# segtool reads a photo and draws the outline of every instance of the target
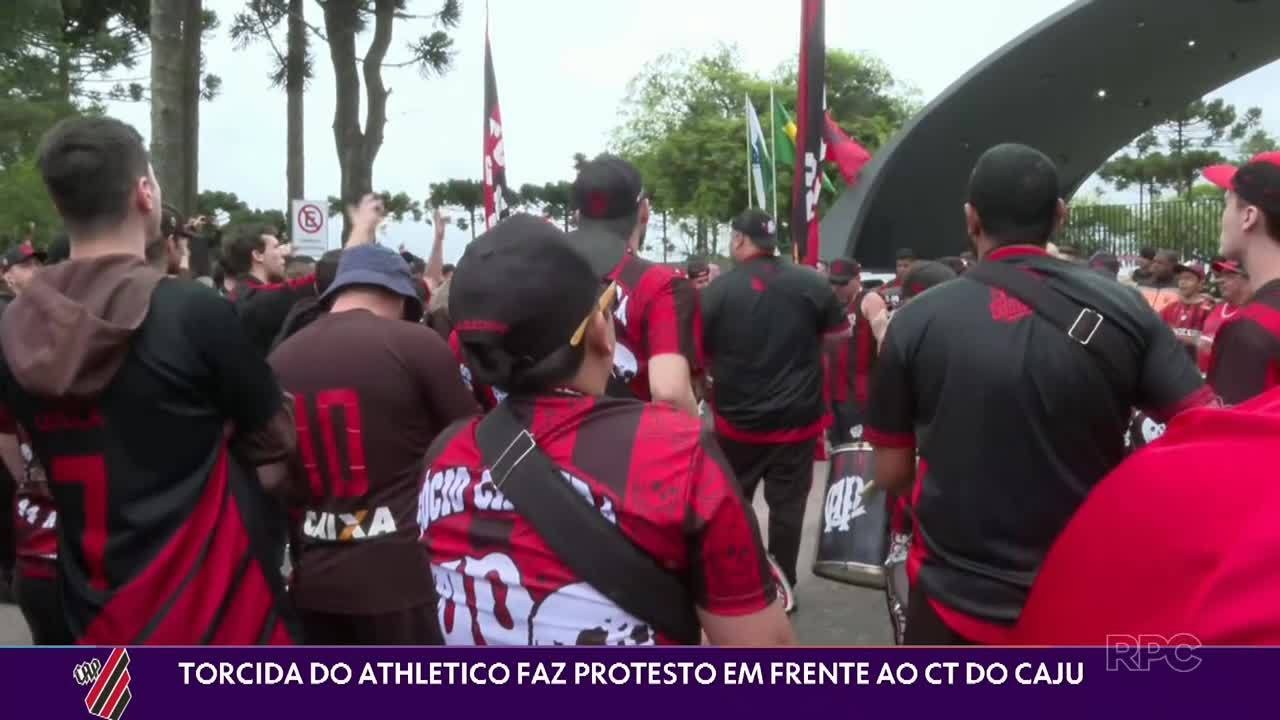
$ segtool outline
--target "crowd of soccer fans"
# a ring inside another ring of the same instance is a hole
[[[778,255],[775,220],[751,208],[732,221],[731,267],[694,259],[679,270],[641,257],[651,212],[643,177],[628,161],[606,154],[582,165],[573,186],[574,232],[528,214],[506,216],[468,246],[456,266],[443,264],[443,216],[427,259],[377,244],[382,204],[372,195],[349,206],[345,245],[316,259],[293,254],[276,227],[219,228],[217,260],[204,276],[191,260],[215,229],[166,205],[142,139],[132,127],[107,117],[62,121],[43,138],[38,166],[67,233],[61,247],[12,246],[0,261],[7,290],[0,317],[0,440],[7,522],[0,525],[0,593],[11,590],[38,644],[790,644],[803,522],[816,462],[830,445],[867,441],[875,450],[870,475],[891,497],[880,509],[907,555],[909,593],[885,616],[904,643],[1102,643],[1106,634],[1197,632],[1203,642],[1276,642],[1280,636],[1276,586],[1238,580],[1280,540],[1268,519],[1277,493],[1266,481],[1280,429],[1280,153],[1203,172],[1225,190],[1221,256],[1208,263],[1144,249],[1131,275],[1107,252],[1087,258],[1050,242],[1067,215],[1055,166],[1025,145],[996,145],[976,163],[961,217],[972,246],[933,261],[901,247],[893,280],[873,289],[857,260],[841,256],[810,269]],[[1169,426],[1165,437],[1133,454],[1124,441],[1135,414]],[[760,484],[770,512],[763,533],[750,504]],[[1191,533],[1179,505],[1218,520]],[[1205,492],[1210,475],[1233,477],[1232,493]]]

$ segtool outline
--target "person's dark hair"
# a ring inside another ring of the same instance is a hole
[[[1149,261],[1155,259],[1157,250],[1153,247],[1149,246],[1143,246],[1139,252],[1139,256],[1144,259]]]
[[[426,262],[420,258],[415,258],[407,264],[409,264],[411,275],[420,276],[425,273],[426,267]]]
[[[916,263],[905,277],[902,283],[902,296],[904,301],[911,299],[931,288],[956,278],[957,274],[948,266],[938,261],[924,261]]]
[[[316,262],[316,287],[318,294],[323,294],[334,281],[342,254],[342,250],[329,250]]]
[[[142,136],[130,125],[108,117],[75,117],[61,121],[46,133],[40,144],[37,163],[42,177],[53,201],[68,228],[108,227],[123,221],[128,214],[129,204],[138,179],[149,175],[149,157]]]
[[[1181,260],[1181,255],[1176,251],[1168,249],[1160,249],[1155,254],[1153,258],[1160,257],[1168,260],[1172,264],[1177,265]]]
[[[456,269],[454,264],[447,263],[442,266],[442,275],[446,276],[446,277],[453,273]]]
[[[68,260],[70,256],[70,240],[68,235],[65,231],[61,231],[54,235],[48,246],[47,253],[46,265],[53,265]]]
[[[985,152],[976,163],[970,179],[968,192],[969,202],[979,217],[985,234],[997,245],[1028,244],[1045,246],[1055,228],[1058,202],[1061,198],[1059,177],[1055,164],[1040,151],[1024,145],[1009,143],[995,146]]]
[[[228,227],[223,233],[223,260],[232,275],[245,275],[252,269],[252,253],[265,251],[266,247],[264,236],[275,234],[275,229],[269,226],[260,224],[245,224]]]

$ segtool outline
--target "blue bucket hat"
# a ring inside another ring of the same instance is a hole
[[[423,315],[423,305],[416,288],[408,265],[398,253],[378,245],[363,245],[344,250],[333,282],[321,297],[321,302],[327,305],[345,289],[354,286],[368,286],[377,287],[401,296],[405,299],[405,319],[416,323]]]

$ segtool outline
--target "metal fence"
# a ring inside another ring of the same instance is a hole
[[[1134,205],[1105,205],[1086,203],[1072,205],[1068,222],[1055,240],[1061,246],[1074,246],[1086,256],[1100,250],[1107,250],[1121,257],[1136,256],[1142,247],[1174,250],[1185,258],[1209,258],[1218,252],[1223,203],[1222,199],[1196,199],[1198,200],[1157,202]]]

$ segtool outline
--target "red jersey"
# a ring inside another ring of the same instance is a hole
[[[1162,319],[1173,331],[1175,335],[1181,338],[1188,337],[1194,337],[1198,338],[1203,329],[1204,325],[1214,306],[1213,301],[1201,296],[1190,303],[1180,298],[1178,301],[1167,304],[1159,313]]]
[[[691,282],[672,269],[640,258],[629,251],[607,279],[617,282],[619,288],[615,313],[616,344],[614,366],[614,376],[628,385],[635,397],[645,401],[651,400],[648,366],[651,357],[666,354],[679,354],[687,359],[692,374],[701,368],[702,321],[698,295]]]
[[[860,408],[865,408],[868,401],[869,382],[877,351],[877,345],[869,320],[862,315],[861,304],[869,291],[862,291],[857,294],[848,311],[848,317],[852,331],[847,341],[835,347],[827,347],[825,365],[827,396],[832,404],[853,404]]]
[[[1125,461],[1094,488],[1054,543],[1040,569],[1011,642],[1040,645],[1104,645],[1116,633],[1128,636],[1160,635],[1173,645],[1186,632],[1205,645],[1274,645],[1280,642],[1280,580],[1273,561],[1280,551],[1280,486],[1275,481],[1276,438],[1280,436],[1280,388],[1235,407],[1188,410],[1172,420],[1164,437]],[[1231,491],[1218,493],[1206,486],[1206,478],[1230,478]]]
[[[643,551],[670,572],[688,579],[696,606],[719,615],[745,615],[763,610],[773,602],[776,589],[770,576],[752,510],[748,507],[720,450],[704,438],[697,420],[671,408],[628,400],[550,394],[536,399],[512,397],[507,404],[559,470],[564,480]],[[449,645],[550,645],[559,644],[647,645],[671,643],[642,620],[630,616],[580,578],[558,558],[493,483],[474,437],[479,418],[454,427],[433,449],[419,497],[419,522],[439,597],[440,626]]]
[[[1216,305],[1206,318],[1197,345],[1197,361],[1201,371],[1207,373],[1209,368],[1215,338],[1219,329],[1225,321],[1235,316],[1241,307],[1225,302]]]
[[[57,512],[43,467],[32,451],[30,437],[21,427],[14,425],[24,463],[23,477],[18,478],[15,498],[16,518],[14,529],[17,552],[17,570],[25,577],[44,579],[56,578],[58,555],[57,526]]]

